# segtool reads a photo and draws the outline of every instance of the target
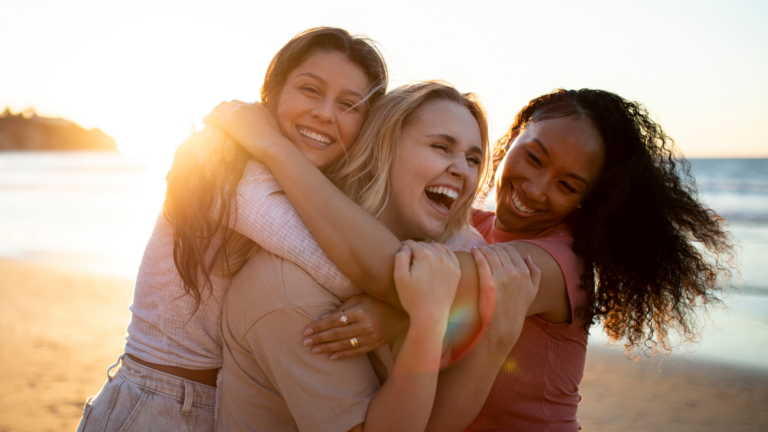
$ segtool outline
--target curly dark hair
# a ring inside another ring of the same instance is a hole
[[[198,161],[195,147],[191,143],[180,146],[175,155],[172,167],[167,176],[167,188],[163,211],[173,230],[173,255],[176,268],[184,284],[185,292],[195,299],[195,312],[200,304],[204,291],[212,292],[211,275],[216,268],[223,268],[227,276],[232,277],[242,264],[230,266],[233,256],[243,257],[243,251],[252,250],[254,242],[228,228],[236,222],[233,217],[236,213],[236,190],[250,156],[239,146],[235,149],[236,157],[229,159],[221,157],[210,173]],[[374,42],[365,36],[353,35],[341,28],[320,27],[307,30],[296,35],[276,53],[267,69],[261,91],[261,101],[273,114],[279,105],[279,97],[289,74],[315,52],[340,52],[361,69],[368,79],[369,85],[365,100],[366,106],[371,106],[385,94],[388,83],[388,72],[384,58]],[[212,210],[219,210],[214,216]]]
[[[594,89],[566,90],[560,89],[532,100],[519,112],[507,133],[497,141],[494,152],[494,171],[499,166],[513,138],[529,124],[544,120],[572,116],[588,118],[604,140],[606,160],[600,178],[575,212],[566,219],[574,233],[573,251],[584,260],[585,271],[581,279],[581,288],[587,292],[592,304],[576,312],[587,321],[585,326],[602,321],[608,336],[615,341],[624,340],[627,351],[638,349],[646,353],[669,352],[675,343],[669,332],[674,331],[685,341],[695,341],[699,333],[697,314],[699,306],[719,302],[716,294],[727,286],[732,273],[733,245],[723,219],[699,200],[695,181],[690,172],[690,163],[677,153],[673,141],[651,117],[644,105],[626,100],[613,93]]]

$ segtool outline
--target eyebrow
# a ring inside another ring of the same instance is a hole
[[[453,136],[446,134],[431,134],[426,137],[433,138],[438,138],[443,140],[454,146],[458,144],[458,141]],[[483,153],[482,149],[478,146],[474,146],[468,150],[467,153],[476,153],[482,155]]]
[[[531,140],[537,144],[545,155],[550,158],[550,155],[548,151],[541,141],[536,138],[532,138]],[[568,173],[567,176],[577,180],[583,183],[588,189],[589,187],[589,183],[582,177],[576,174],[572,173]]]
[[[329,86],[326,80],[318,75],[310,72],[305,72],[297,75],[297,77],[306,76],[310,77],[318,81],[325,86]],[[364,96],[360,93],[349,89],[345,89],[340,92],[342,94],[350,94],[355,96],[361,99],[364,99]]]

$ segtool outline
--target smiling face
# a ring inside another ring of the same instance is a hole
[[[515,140],[502,163],[500,177],[497,177],[497,228],[504,231],[526,233],[537,233],[557,225],[576,209],[584,197],[597,180],[602,169],[605,157],[603,140],[586,116],[561,118],[539,121],[528,126]]]
[[[283,132],[316,167],[323,168],[339,159],[355,141],[365,119],[365,106],[361,103],[368,89],[369,83],[361,68],[339,52],[314,51],[297,67],[288,76],[280,95],[276,113],[279,124]]]
[[[390,170],[391,185],[388,203],[382,214],[384,223],[400,240],[434,238],[440,236],[451,219],[456,216],[461,205],[476,188],[482,155],[482,140],[478,124],[468,109],[456,103],[445,100],[431,100],[421,106],[403,127],[397,147],[397,157]]]

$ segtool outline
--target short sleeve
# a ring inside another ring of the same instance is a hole
[[[286,402],[299,430],[317,432],[346,431],[365,421],[369,404],[379,387],[379,381],[366,355],[331,362],[327,355],[312,354],[310,348],[303,345],[300,337],[305,327],[330,309],[328,303],[314,305],[292,306],[274,311],[263,317],[248,331],[245,337],[262,369]]]

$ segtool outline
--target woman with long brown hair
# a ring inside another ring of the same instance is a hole
[[[259,217],[270,210],[269,200],[284,200],[285,196],[257,195],[274,184],[267,169],[251,161],[244,151],[235,148],[235,154],[214,164],[200,165],[195,146],[188,143],[179,148],[167,178],[168,186],[164,205],[144,254],[137,278],[124,354],[118,360],[119,368],[115,374],[108,373],[108,380],[98,395],[87,400],[79,430],[180,430],[211,431],[214,425],[217,374],[222,364],[221,309],[224,296],[237,266],[232,258],[252,250],[257,242],[280,255],[304,265],[307,271],[330,285],[346,282],[342,279],[329,277],[325,267],[331,266],[318,247],[294,244],[279,235],[279,229],[286,229],[279,216]],[[276,54],[268,68],[261,93],[262,101],[274,116],[282,134],[317,168],[326,169],[345,155],[355,141],[370,108],[387,90],[387,70],[383,58],[371,41],[336,28],[317,28],[298,34]]]

